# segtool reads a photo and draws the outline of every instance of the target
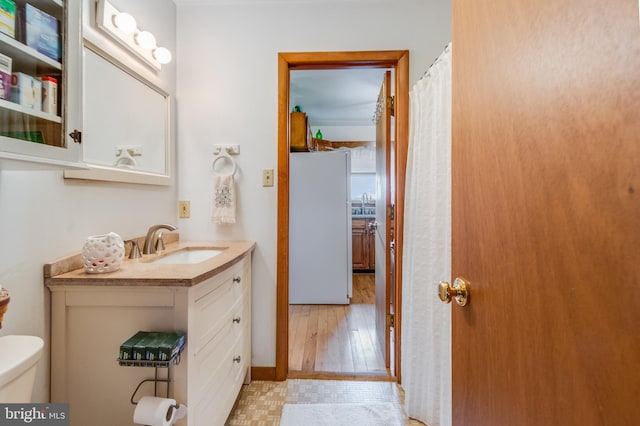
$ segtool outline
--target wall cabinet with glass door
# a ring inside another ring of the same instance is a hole
[[[79,94],[80,58],[80,5],[78,0],[0,0],[0,158],[6,158],[78,167],[81,156],[79,141],[74,142],[74,136],[79,140],[79,114],[80,98]]]

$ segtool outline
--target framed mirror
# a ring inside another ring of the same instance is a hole
[[[171,134],[170,125],[170,97],[167,92],[113,58],[100,49],[85,41],[83,52],[83,90],[82,101],[83,143],[83,159],[89,170],[65,170],[65,178],[73,178],[159,185],[169,185],[171,180],[170,171]]]

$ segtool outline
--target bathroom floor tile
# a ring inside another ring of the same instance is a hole
[[[287,392],[287,382],[253,381],[248,385],[243,385],[239,398],[226,424],[228,426],[265,426],[278,425]]]
[[[250,385],[244,385],[242,389],[236,405],[227,422],[227,426],[278,426],[284,404],[309,403],[341,403],[392,402],[400,412],[404,413],[403,407],[404,395],[401,387],[391,382],[325,380],[313,380],[294,379],[283,382],[253,381]],[[415,426],[422,425],[422,423],[402,416],[406,418],[406,425]]]

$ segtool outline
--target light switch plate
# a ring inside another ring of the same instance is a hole
[[[190,218],[190,201],[179,201],[179,218]]]
[[[274,170],[272,169],[264,169],[263,172],[263,183],[262,181],[263,187],[270,187],[274,186]]]

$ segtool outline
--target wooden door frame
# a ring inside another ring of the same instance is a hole
[[[276,354],[276,365],[273,379],[280,381],[286,380],[288,373],[288,358],[289,344],[288,339],[289,317],[289,142],[288,134],[289,122],[289,103],[290,69],[332,69],[366,67],[371,68],[394,68],[395,115],[396,177],[395,224],[396,228],[395,241],[395,302],[395,325],[394,329],[395,345],[395,378],[400,382],[400,370],[402,271],[403,223],[405,176],[408,146],[409,118],[409,50],[395,50],[389,51],[317,52],[278,53],[278,168],[277,259]]]

